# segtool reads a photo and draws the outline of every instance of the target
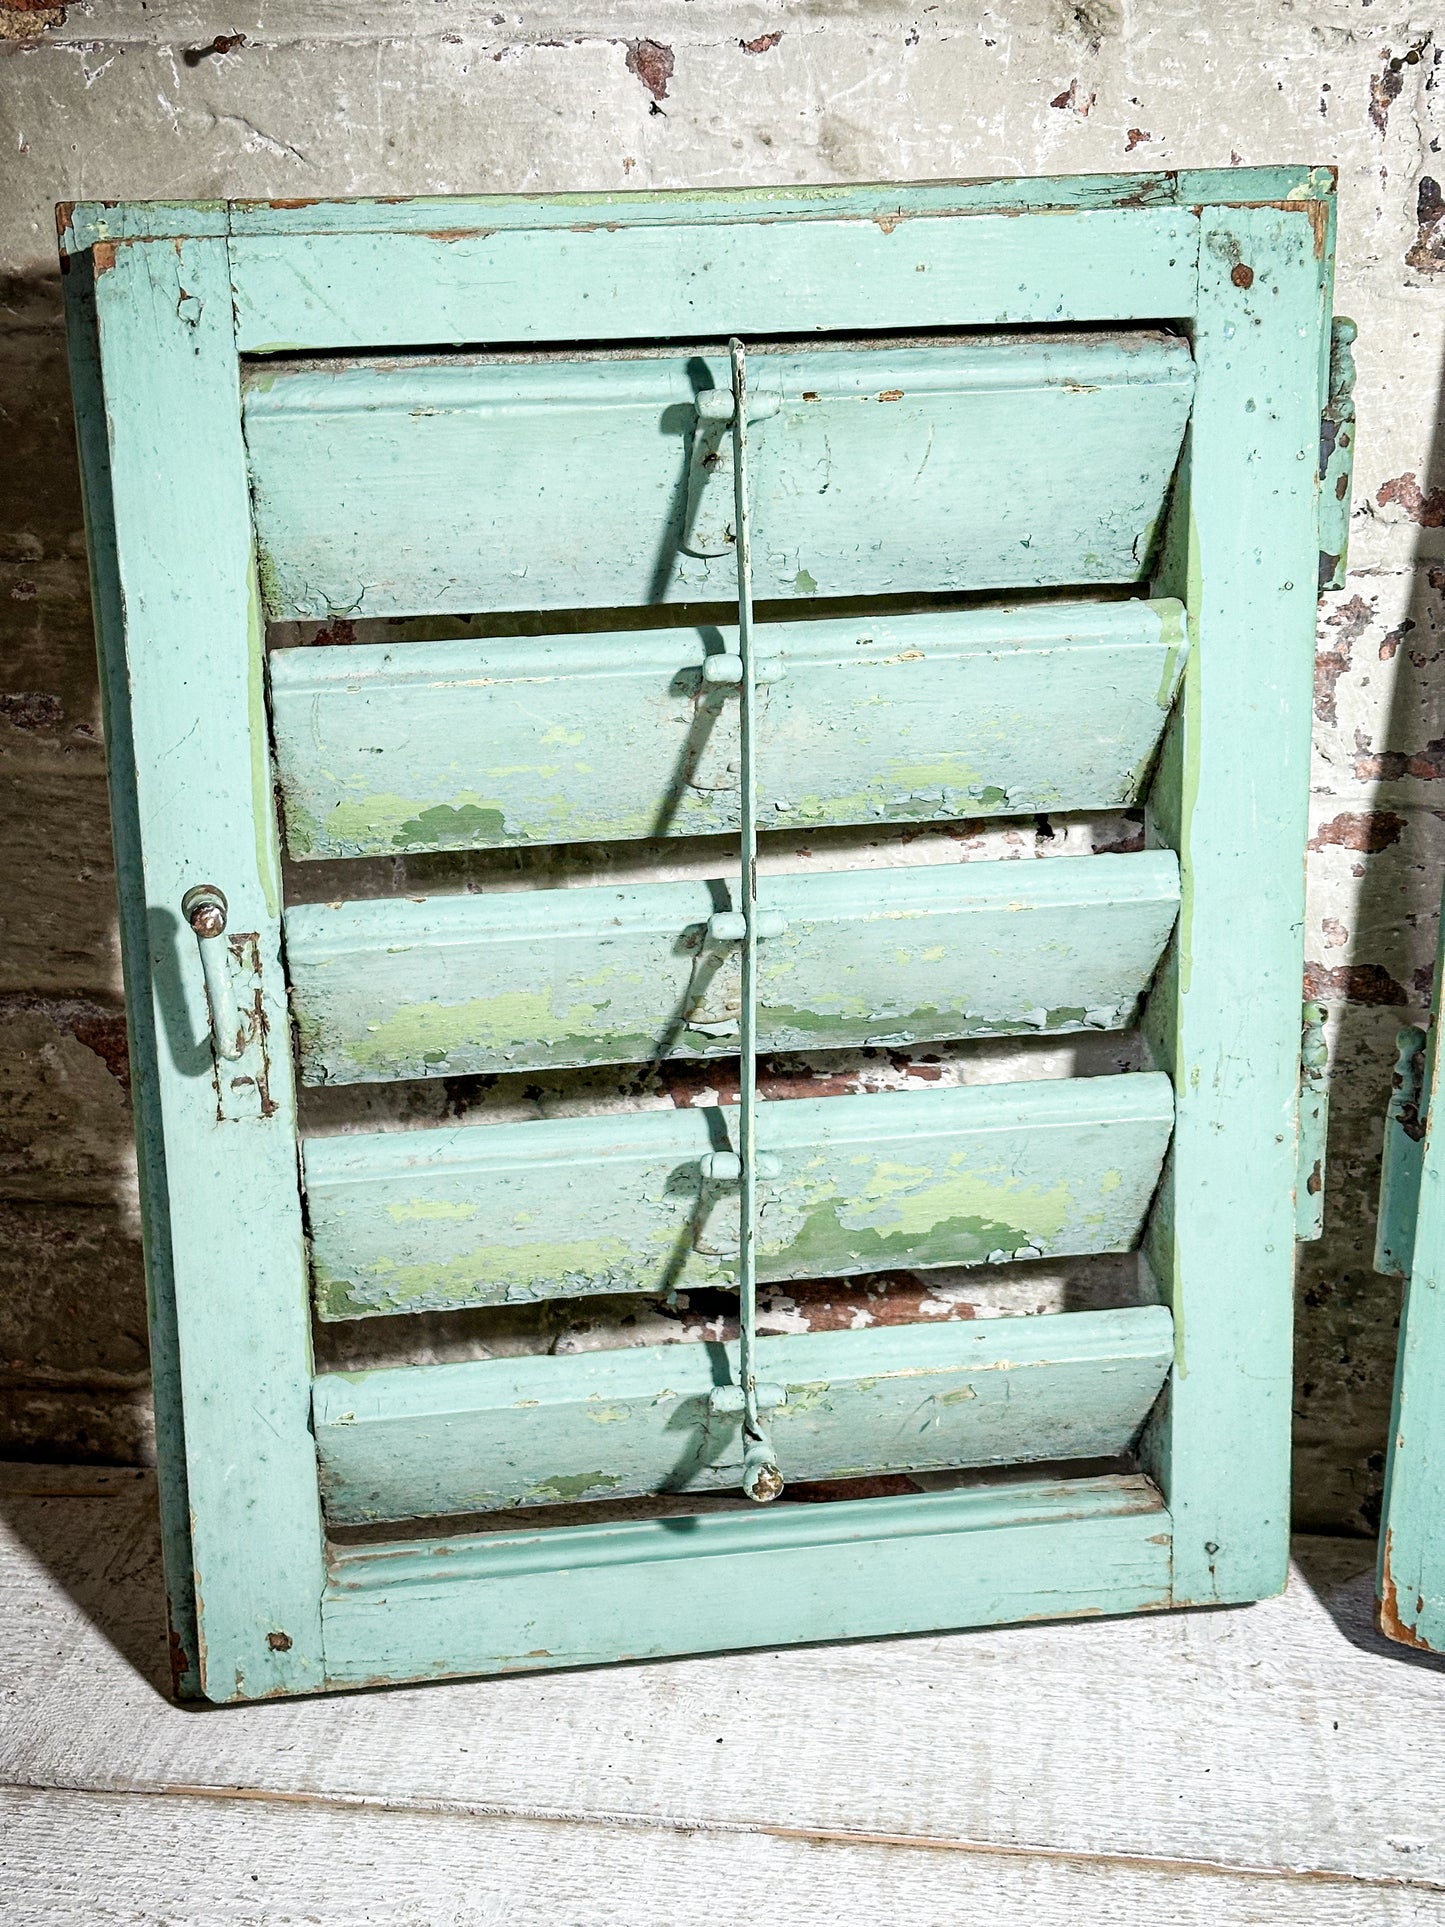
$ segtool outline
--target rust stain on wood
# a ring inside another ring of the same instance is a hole
[[[1430,1651],[1428,1643],[1400,1615],[1397,1588],[1392,1569],[1392,1531],[1386,1529],[1381,1571],[1381,1594],[1378,1617],[1381,1630],[1388,1638],[1417,1650]],[[1416,1613],[1423,1609],[1423,1599],[1417,1597]]]

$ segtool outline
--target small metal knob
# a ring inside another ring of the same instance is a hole
[[[215,938],[224,934],[227,925],[228,907],[225,895],[216,885],[200,884],[186,891],[181,904],[182,915],[199,939]]]

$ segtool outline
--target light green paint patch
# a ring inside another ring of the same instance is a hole
[[[903,1234],[910,1240],[926,1238],[942,1224],[961,1222],[1010,1226],[1021,1217],[1033,1228],[1010,1246],[996,1242],[991,1248],[1013,1249],[1049,1243],[1059,1235],[1068,1215],[1071,1194],[1065,1180],[1047,1190],[1005,1178],[1001,1182],[963,1170],[940,1180],[929,1171],[904,1180],[902,1166],[879,1165],[862,1199],[839,1214],[839,1225],[847,1231],[858,1227]]]
[[[800,595],[811,596],[817,593],[817,582],[807,569],[799,569],[794,578],[794,586]]]
[[[1119,1188],[1122,1182],[1123,1175],[1120,1169],[1115,1168],[1106,1171],[1101,1174],[1098,1181],[1098,1188],[1103,1193],[1110,1193]]]
[[[774,1003],[768,997],[765,983],[759,1015],[761,1028],[769,1037],[786,1039],[789,1033],[850,1042],[886,1035],[889,1042],[912,1039],[957,1038],[1121,1026],[1127,1012],[1115,1011],[1113,1024],[1102,1026],[1087,1024],[1085,1006],[1052,1007],[1042,1011],[1006,1010],[987,1016],[926,1006],[893,1013],[870,1011],[861,999],[850,1000],[850,1008],[831,1012]],[[769,1048],[787,1047],[774,1041]]]
[[[818,1408],[829,1409],[824,1402],[832,1389],[831,1381],[789,1383],[785,1386],[786,1402],[778,1411],[777,1417],[795,1417]]]
[[[1166,712],[1171,709],[1177,693],[1180,676],[1180,657],[1184,644],[1182,639],[1169,647],[1165,656],[1155,700],[1158,707]]]
[[[932,1402],[939,1405],[952,1406],[976,1399],[977,1393],[972,1386],[962,1386],[947,1392],[935,1394]]]
[[[466,1049],[499,1051],[584,1024],[598,1014],[595,1006],[577,1005],[563,1021],[555,1011],[550,987],[539,991],[517,990],[452,1006],[429,1002],[401,1007],[372,1031],[348,1041],[348,1054],[358,1063],[369,1068],[420,1061],[441,1062]]]
[[[459,805],[434,805],[403,823],[391,840],[397,848],[420,846],[444,848],[459,845],[471,846],[507,840],[507,829],[505,815],[500,809],[469,803]]]
[[[978,782],[979,773],[973,765],[954,756],[913,764],[890,762],[881,781],[911,788],[933,788],[966,791]]]
[[[386,1207],[389,1217],[396,1223],[412,1221],[463,1221],[475,1218],[478,1207],[474,1203],[458,1200],[431,1200],[417,1199],[402,1203],[392,1203]]]
[[[982,1215],[931,1218],[921,1230],[909,1229],[901,1221],[885,1232],[869,1226],[842,1223],[839,1201],[825,1199],[811,1208],[794,1236],[784,1245],[764,1247],[770,1260],[778,1261],[786,1254],[788,1276],[827,1275],[835,1266],[847,1265],[850,1269],[881,1270],[900,1264],[947,1262],[959,1264],[984,1263],[995,1250],[1017,1251],[1032,1243],[1032,1234],[1007,1221]]]
[[[318,1303],[323,1316],[344,1317],[393,1311],[414,1311],[468,1304],[524,1302],[583,1291],[628,1290],[655,1282],[656,1261],[647,1258],[634,1241],[611,1236],[562,1242],[482,1245],[451,1258],[409,1263],[382,1257],[339,1274],[317,1262],[314,1267]]]
[[[511,840],[504,811],[493,802],[473,792],[462,791],[450,802],[425,805],[395,794],[382,793],[337,800],[320,823],[309,817],[309,847],[342,851],[413,847],[450,847]],[[292,802],[288,808],[288,822],[305,814]],[[530,832],[524,826],[516,831],[517,839],[525,839]]]
[[[620,1476],[599,1471],[569,1475],[556,1475],[533,1486],[528,1495],[533,1502],[547,1502],[566,1503],[578,1501],[594,1492],[609,1490],[621,1484]]]
[[[876,1165],[873,1174],[864,1189],[864,1196],[869,1199],[889,1197],[896,1193],[910,1191],[935,1176],[931,1166],[908,1165],[884,1161]]]
[[[608,1424],[625,1422],[632,1418],[633,1414],[627,1407],[607,1406],[596,1409],[588,1409],[584,1415],[592,1422],[598,1424]]]

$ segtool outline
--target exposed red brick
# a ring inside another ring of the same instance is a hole
[[[1326,619],[1325,627],[1337,630],[1338,634],[1328,639],[1317,649],[1314,686],[1314,709],[1317,720],[1331,724],[1337,723],[1336,690],[1339,679],[1350,666],[1353,645],[1364,632],[1374,612],[1374,603],[1357,594],[1336,608]]]
[[[1406,826],[1406,819],[1392,811],[1356,812],[1346,811],[1337,815],[1319,828],[1308,844],[1309,850],[1318,851],[1332,845],[1373,854],[1388,848],[1398,841]]]
[[[1348,964],[1331,967],[1307,960],[1304,975],[1304,993],[1307,1001],[1372,1006],[1406,1006],[1414,1001],[1404,988],[1388,975],[1381,966],[1373,964]]]
[[[1418,626],[1412,618],[1406,618],[1399,625],[1387,632],[1380,642],[1378,655],[1381,661],[1390,661],[1395,656],[1406,636]]]
[[[1355,780],[1375,782],[1396,782],[1408,775],[1427,781],[1445,779],[1445,737],[1433,739],[1420,750],[1410,753],[1390,750],[1375,752],[1362,731],[1356,731]]]
[[[1408,471],[1400,476],[1384,482],[1377,492],[1376,501],[1381,506],[1399,506],[1412,521],[1425,528],[1445,527],[1445,488],[1433,488],[1427,493],[1421,489],[1415,471]]]
[[[1403,69],[1396,65],[1388,64],[1384,73],[1371,77],[1369,117],[1377,132],[1382,135],[1386,134],[1390,108],[1403,89]],[[1385,58],[1389,60],[1388,49]]]
[[[640,80],[652,95],[654,102],[660,102],[667,96],[668,84],[674,72],[675,56],[671,47],[650,39],[640,39],[627,43],[626,68]]]
[[[744,52],[751,55],[760,55],[769,51],[778,45],[783,36],[783,29],[761,35],[752,40],[742,40],[739,44]]]

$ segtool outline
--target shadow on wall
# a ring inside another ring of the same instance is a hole
[[[1427,1021],[1435,970],[1436,937],[1445,857],[1445,552],[1435,531],[1445,522],[1445,434],[1437,420],[1428,472],[1388,479],[1371,493],[1358,479],[1352,529],[1358,561],[1379,522],[1413,522],[1412,551],[1395,563],[1353,569],[1344,589],[1321,599],[1317,661],[1305,993],[1328,1007],[1333,1051],[1324,1238],[1300,1249],[1297,1296],[1295,1424],[1295,1523],[1302,1531],[1374,1533],[1378,1525],[1402,1282],[1373,1272],[1373,1253],[1383,1124],[1400,1025]]]
[[[4,776],[0,866],[0,1276],[0,1455],[125,1464],[151,1455],[144,1290],[134,1189],[125,1028],[117,953],[114,881],[87,568],[58,274],[0,281],[0,434],[9,458],[0,468],[0,753]]]

